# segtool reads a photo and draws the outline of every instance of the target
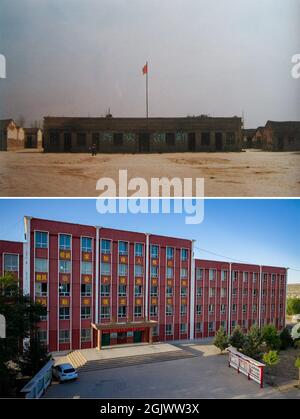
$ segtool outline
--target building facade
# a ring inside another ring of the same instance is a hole
[[[239,151],[242,147],[242,121],[240,117],[224,118],[214,118],[206,116],[197,117],[175,118],[114,118],[110,116],[102,118],[72,118],[44,117],[44,152],[88,152],[93,145],[99,153],[145,153],[211,151]]]
[[[282,122],[268,121],[265,126],[263,130],[263,147],[265,150],[276,151],[296,151],[300,150],[300,121],[292,121]]]
[[[24,148],[24,132],[23,128],[18,126],[11,118],[6,120],[0,120],[0,151],[8,151],[20,149]]]
[[[279,330],[285,325],[286,268],[282,268],[200,260],[193,259],[194,242],[190,240],[139,233],[25,217],[25,244],[0,241],[0,274],[9,271],[19,277],[23,292],[47,307],[47,314],[40,322],[40,339],[47,344],[50,351],[59,351],[135,342],[183,340],[213,336],[221,324],[229,333],[238,323],[246,332],[254,323],[260,326],[273,322]]]
[[[42,130],[38,128],[24,128],[24,148],[35,149],[41,149],[43,146]]]

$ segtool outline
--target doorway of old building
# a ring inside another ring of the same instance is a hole
[[[138,141],[139,151],[141,153],[146,153],[150,151],[150,134],[148,133],[141,133],[138,135],[139,143]]]
[[[283,150],[284,146],[284,141],[283,137],[279,137],[278,140],[278,150],[281,151]]]
[[[71,133],[65,133],[64,136],[64,151],[67,152],[71,151],[72,147],[72,140]]]
[[[26,148],[32,148],[33,146],[33,140],[32,136],[27,136],[26,141]]]
[[[215,136],[215,143],[216,151],[222,151],[223,149],[223,137],[222,133],[216,133]]]
[[[195,133],[188,133],[188,151],[191,151],[192,152],[196,150],[196,137]]]

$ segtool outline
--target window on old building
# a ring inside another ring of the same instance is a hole
[[[115,146],[119,146],[123,145],[123,133],[114,133],[113,136],[113,145]]]
[[[60,146],[59,145],[59,133],[57,132],[50,132],[49,135],[50,145],[56,147]]]
[[[233,132],[227,132],[226,135],[226,143],[227,145],[231,145],[235,144],[235,133]]]
[[[82,147],[86,146],[86,133],[77,133],[77,146]]]
[[[175,133],[166,133],[166,144],[169,146],[174,146],[175,144]]]
[[[210,133],[208,132],[202,132],[201,135],[201,145],[204,146],[210,146]]]

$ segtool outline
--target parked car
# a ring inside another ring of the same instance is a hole
[[[59,382],[63,382],[76,379],[78,378],[78,374],[77,372],[71,364],[67,363],[63,364],[61,364],[53,366],[53,375]]]

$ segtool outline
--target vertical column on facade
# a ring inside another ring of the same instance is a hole
[[[145,320],[147,321],[149,317],[148,315],[149,309],[148,310],[149,283],[149,240],[150,234],[147,233],[146,236],[146,264],[145,283],[145,305],[144,303],[145,311]]]
[[[24,216],[24,220],[25,242],[23,246],[23,252],[24,250],[23,257],[23,294],[25,295],[29,295],[30,293],[30,262],[31,232],[30,227],[31,221],[31,217]]]
[[[95,323],[98,324],[99,322],[99,303],[100,299],[99,290],[99,234],[100,228],[95,226],[96,230],[96,234],[95,253],[95,261],[96,265],[95,270]]]
[[[76,150],[76,141],[77,137],[76,132],[72,132],[71,134],[71,138],[72,150]]]
[[[228,288],[228,317],[227,332],[229,336],[231,332],[231,314],[232,306],[231,302],[232,294],[232,263],[229,263],[229,269]]]
[[[92,146],[92,135],[91,131],[88,131],[86,135],[87,139],[87,150],[89,150]],[[96,146],[97,148],[97,145]]]
[[[262,295],[262,266],[260,266],[259,277],[259,299],[258,316],[258,327],[261,328],[261,313]]]
[[[59,151],[62,152],[64,151],[64,134],[63,132],[59,132]],[[50,138],[49,141],[50,143]]]
[[[289,268],[286,268],[285,279],[284,286],[284,290],[282,302],[282,314],[283,326],[285,325],[286,317],[286,300],[287,291],[286,291],[288,280],[288,272]],[[280,322],[281,320],[281,315],[279,320]],[[280,303],[279,304],[280,306]]]
[[[195,325],[195,263],[194,252],[195,240],[192,240],[191,253],[191,261],[190,292],[190,340],[194,339],[195,334],[194,329],[195,331],[194,323]]]
[[[212,150],[215,150],[216,148],[216,132],[211,132],[210,130],[210,146]]]

